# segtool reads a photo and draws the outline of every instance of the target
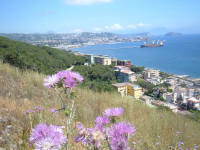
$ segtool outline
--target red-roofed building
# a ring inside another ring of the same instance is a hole
[[[117,63],[118,66],[123,66],[130,67],[131,65],[131,61],[127,60],[118,60]]]

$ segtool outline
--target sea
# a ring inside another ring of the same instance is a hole
[[[200,35],[181,35],[183,36],[169,37],[164,36],[160,37],[152,37],[153,40],[164,40],[164,47],[144,48],[140,48],[140,45],[144,43],[142,42],[120,43],[111,44],[95,45],[87,46],[73,49],[73,51],[77,51],[86,54],[105,55],[119,59],[131,60],[132,64],[139,66],[145,66],[143,67],[158,69],[164,72],[179,75],[188,75],[192,78],[200,78]]]

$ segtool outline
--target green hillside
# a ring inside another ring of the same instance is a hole
[[[0,59],[3,63],[7,63],[19,68],[22,70],[31,70],[42,73],[47,74],[52,74],[60,70],[63,70],[70,67],[70,66],[74,65],[74,71],[76,71],[83,75],[85,80],[81,86],[87,87],[96,91],[112,91],[113,89],[111,84],[116,82],[115,75],[112,66],[106,66],[98,65],[86,66],[82,65],[87,61],[88,57],[78,56],[75,55],[71,52],[65,51],[47,47],[36,46],[29,44],[17,41],[10,40],[6,38],[0,36]]]
[[[73,53],[62,50],[52,49],[54,48],[46,47],[34,46],[29,44],[17,41],[10,40],[6,38],[2,37],[0,37],[0,58],[4,63],[8,63],[22,69],[29,69],[47,74],[50,74],[62,69],[66,69],[72,65],[81,65],[85,63],[87,58],[79,56],[75,56]]]

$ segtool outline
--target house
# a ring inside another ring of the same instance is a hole
[[[127,83],[127,95],[133,96],[134,98],[139,99],[143,94],[142,88],[135,84]]]
[[[135,73],[131,71],[128,67],[122,66],[115,66],[114,69],[116,77],[116,78],[120,80],[120,82],[127,82],[131,81],[132,82],[137,81],[137,78]]]
[[[118,93],[120,93],[120,94],[122,97],[127,96],[127,88],[126,83],[115,83],[117,84],[112,84],[112,86],[116,88]]]
[[[137,99],[138,99],[143,95],[142,88],[135,84],[130,84],[132,83],[124,82],[126,83],[121,83],[111,84],[117,89],[117,93],[118,91],[122,97],[127,96],[132,96]]]
[[[112,64],[111,59],[110,57],[104,56],[95,56],[94,59],[94,63],[104,65],[111,65]]]
[[[111,58],[111,62],[113,66],[114,64],[116,67],[117,63],[117,59],[115,58]]]
[[[163,95],[163,99],[164,98],[166,102],[171,103],[175,102],[174,101],[173,97],[174,99],[173,94],[174,93],[164,93]]]
[[[119,66],[123,66],[130,67],[131,65],[131,61],[127,60],[117,60],[117,65]]]
[[[186,94],[188,97],[194,97],[195,95],[195,89],[193,88],[188,88]]]
[[[193,97],[188,99],[187,100],[187,108],[190,109],[200,110],[200,100]]]
[[[121,82],[126,82],[130,81],[133,82],[137,81],[135,73],[129,70],[123,70],[119,73],[118,80],[119,78]]]
[[[145,80],[151,83],[151,84],[158,85],[162,83],[162,82],[160,78],[154,78],[156,77],[152,78],[148,78]]]
[[[146,68],[143,74],[144,78],[144,79],[157,78],[160,76],[160,70],[158,70]]]
[[[124,66],[114,66],[114,71],[119,71],[117,72],[124,70],[130,70],[128,67]]]
[[[106,56],[96,56],[91,54],[87,54],[84,56],[87,56],[89,58],[90,62],[90,64],[96,64],[107,65],[111,65],[112,64],[111,59],[110,57]]]
[[[94,60],[94,55],[90,54],[89,54],[84,55],[87,56],[89,58],[90,64],[94,64],[95,63]]]

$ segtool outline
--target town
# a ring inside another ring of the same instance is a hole
[[[148,105],[160,106],[164,106],[169,108],[174,112],[182,112],[187,113],[186,109],[187,110],[200,110],[200,79],[192,79],[186,78],[189,76],[183,75],[183,76],[168,74],[156,69],[146,68],[141,72],[135,72],[131,70],[131,65],[132,67],[131,61],[127,60],[119,60],[115,58],[110,58],[112,57],[102,55],[84,54],[75,51],[75,55],[87,56],[89,59],[89,63],[85,63],[85,65],[99,64],[104,65],[112,65],[116,77],[119,82],[112,85],[116,90],[122,97],[131,96],[136,99],[144,101]]]
[[[69,50],[73,48],[77,48],[90,45],[105,44],[112,44],[116,43],[129,42],[146,41],[150,40],[149,35],[149,33],[146,33],[134,34],[130,36],[129,35],[125,35],[110,33],[106,32],[98,33],[86,32],[82,32],[84,33],[74,33],[58,34],[54,33],[44,34],[10,34],[0,33],[0,35],[11,39],[25,42],[29,43],[33,45],[43,46],[47,46],[59,49],[62,49]]]

